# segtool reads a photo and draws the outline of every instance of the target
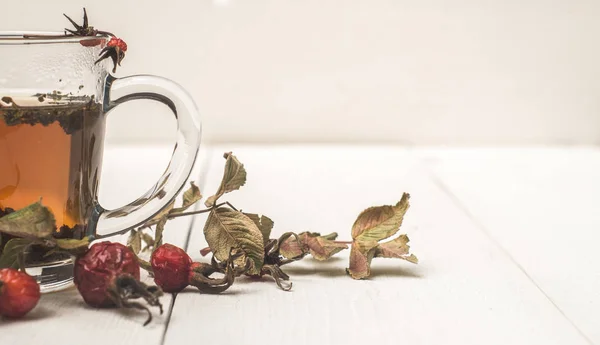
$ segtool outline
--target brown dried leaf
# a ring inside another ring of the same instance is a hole
[[[340,243],[336,243],[325,238],[320,236],[315,237],[307,237],[307,244],[310,250],[310,253],[316,260],[323,261],[328,259],[342,250],[348,249],[348,245]]]
[[[141,239],[142,241],[141,235],[141,231],[131,230],[127,241],[127,245],[137,256],[141,250]]]
[[[302,241],[303,235],[306,233],[302,233],[297,236],[291,236],[286,239],[279,244],[279,251],[280,255],[281,255],[287,259],[296,259],[302,257],[308,253],[308,248],[306,245],[305,241]]]
[[[251,261],[251,267],[248,274],[259,274],[264,261],[264,247],[262,235],[255,223],[247,216],[240,212],[224,207],[220,207],[211,211],[205,224],[204,231],[205,237],[212,251],[217,259],[221,261],[227,260],[230,254],[232,248],[240,250],[244,253],[236,261],[236,265],[240,266],[244,266],[248,257]]]
[[[224,173],[221,183],[215,195],[208,198],[205,203],[206,207],[210,207],[214,206],[217,200],[224,194],[238,189],[246,183],[246,171],[242,163],[230,152],[224,154],[224,158],[226,158]]]
[[[248,217],[254,222],[259,229],[263,238],[263,242],[266,246],[266,244],[270,238],[271,231],[274,226],[274,222],[268,217],[264,215],[260,216],[257,214],[247,213],[243,213]]]
[[[372,207],[365,210],[359,215],[352,228],[352,237],[354,240],[369,241],[379,241],[394,235],[399,229],[402,223],[403,218],[409,206],[409,200],[410,196],[408,193],[404,193],[400,201],[394,206],[384,205],[386,206]]]
[[[56,224],[54,216],[50,210],[39,202],[36,202],[26,207],[6,215],[0,219],[0,232],[22,238],[34,238],[38,239],[49,238],[56,228]]]
[[[375,250],[375,257],[392,258],[396,258],[403,259],[416,264],[418,263],[418,258],[414,255],[409,253],[410,246],[408,244],[409,240],[408,236],[403,234],[397,238],[387,242],[378,245]]]
[[[183,212],[198,201],[202,199],[202,195],[198,186],[197,187],[192,180],[190,188],[183,193],[183,201],[182,206],[178,208],[174,208],[170,213],[174,213]]]
[[[409,206],[409,194],[404,193],[400,201],[394,206],[381,206],[368,208],[359,215],[353,226],[352,231],[353,242],[350,257],[349,267],[346,271],[355,279],[362,279],[370,276],[370,265],[373,257],[399,258],[414,263],[418,262],[417,258],[413,255],[409,254],[408,237],[405,235],[401,235],[397,238],[381,244],[379,242],[397,233],[402,223],[405,214]]]
[[[346,269],[347,273],[351,275],[352,278],[357,279],[363,279],[371,275],[370,267],[371,261],[374,256],[377,243],[371,243],[371,245],[361,246],[361,244],[354,242],[351,248],[349,268]]]
[[[337,238],[337,233],[333,233],[328,235],[322,236],[318,233],[303,232],[299,234],[297,239],[293,236],[288,238],[280,244],[280,254],[288,259],[293,259],[305,255],[310,252],[313,257],[319,261],[323,261],[328,259],[332,256],[344,249],[348,248],[347,244],[337,243],[329,239],[333,238],[333,239]]]

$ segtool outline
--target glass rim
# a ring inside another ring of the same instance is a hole
[[[39,44],[75,43],[80,43],[83,41],[89,41],[101,39],[102,40],[106,40],[110,39],[110,36],[106,34],[98,34],[94,36],[74,36],[65,35],[65,32],[57,31],[0,31],[0,45],[16,45]]]

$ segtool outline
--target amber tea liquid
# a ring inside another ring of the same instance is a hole
[[[55,214],[57,226],[57,236],[63,226],[80,229],[70,237],[80,237],[96,201],[105,126],[101,106],[88,98],[32,96],[33,97],[4,97],[0,102],[0,209],[11,208],[17,210],[40,200]]]

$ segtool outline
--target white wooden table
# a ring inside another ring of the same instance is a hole
[[[201,295],[192,289],[163,300],[167,312],[145,328],[141,326],[145,314],[86,308],[74,289],[43,296],[39,306],[24,321],[0,321],[0,344],[141,344],[147,345],[272,343],[277,344],[503,344],[600,344],[600,252],[596,249],[600,240],[600,200],[596,197],[600,192],[600,149],[587,148],[551,149],[439,149],[374,146],[242,146],[235,144],[203,149],[195,176],[206,196],[215,191],[222,174],[224,151],[233,151],[248,169],[248,183],[240,190],[223,197],[245,211],[263,213],[275,220],[274,236],[287,231],[339,232],[341,239],[350,239],[350,228],[358,213],[367,206],[395,203],[403,192],[411,192],[411,205],[401,230],[410,236],[412,251],[420,258],[420,265],[389,259],[373,259],[373,279],[355,282],[346,275],[348,252],[324,264],[308,259],[284,267],[294,283],[292,292],[280,291],[268,277],[258,282],[241,278],[223,295]],[[107,148],[101,199],[109,208],[133,199],[154,182],[165,166],[171,148]],[[198,251],[206,245],[202,232],[203,216],[172,221],[166,229],[166,241],[185,247],[194,259],[203,260]],[[128,181],[129,190],[116,189],[118,178]]]

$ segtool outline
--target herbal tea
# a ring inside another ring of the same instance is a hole
[[[0,103],[0,213],[4,214],[27,206],[41,200],[42,204],[50,209],[56,218],[56,237],[80,238],[93,207],[96,197],[103,148],[104,120],[100,105],[91,98],[69,97],[53,94],[28,97],[2,97]]]

